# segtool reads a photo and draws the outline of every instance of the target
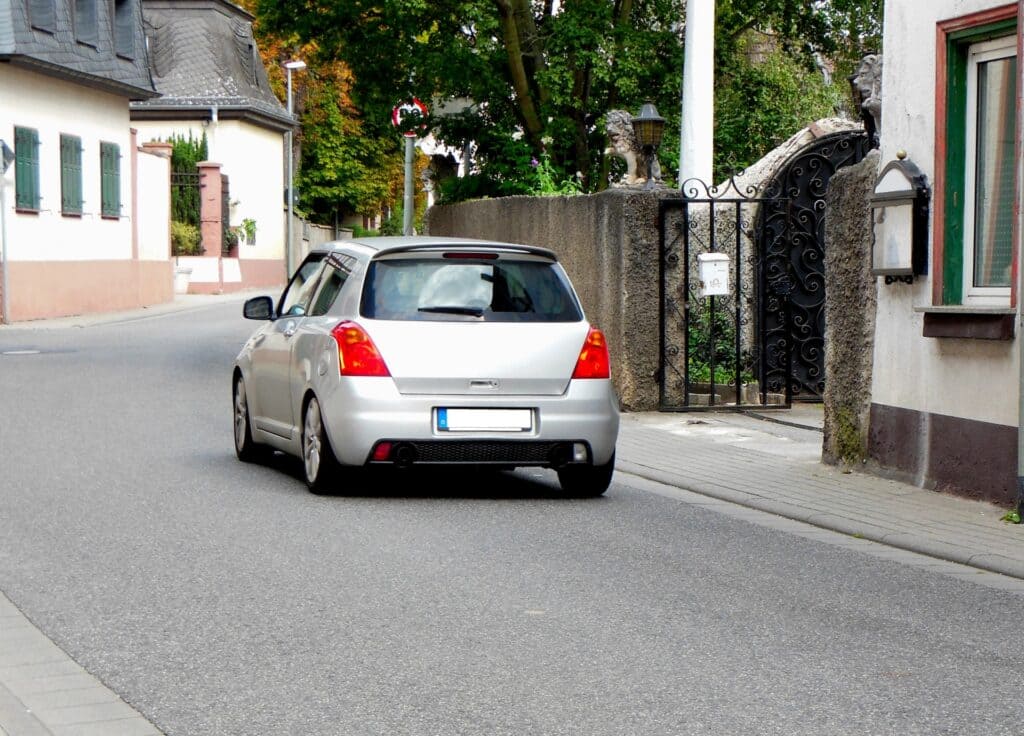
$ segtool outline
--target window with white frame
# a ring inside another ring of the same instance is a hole
[[[1015,106],[1017,65],[1015,36],[1007,36],[970,45],[967,52],[965,105],[966,109],[965,130],[963,296],[965,303],[1008,303],[1013,255],[1014,165]]]

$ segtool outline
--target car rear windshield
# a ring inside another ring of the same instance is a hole
[[[562,269],[550,261],[501,257],[496,259],[399,258],[383,259],[371,262],[364,285],[360,312],[364,317],[387,320],[405,320],[519,322],[574,322],[583,319],[580,307]]]

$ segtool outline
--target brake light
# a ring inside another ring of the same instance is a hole
[[[610,377],[610,358],[605,337],[602,331],[591,326],[579,356],[572,377],[574,379],[606,379]]]
[[[345,321],[338,324],[332,331],[332,335],[338,344],[339,354],[339,367],[340,375],[347,376],[360,376],[389,377],[390,373],[382,357],[372,340],[362,327],[353,321]]]

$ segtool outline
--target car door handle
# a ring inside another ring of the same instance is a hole
[[[290,337],[294,335],[297,330],[297,322],[289,322],[284,329],[283,334],[286,337]]]

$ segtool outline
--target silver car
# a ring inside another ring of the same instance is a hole
[[[241,349],[233,370],[234,441],[241,461],[259,460],[274,449],[302,458],[308,487],[315,492],[343,491],[345,466],[485,465],[506,468],[533,466],[555,469],[564,492],[580,497],[604,494],[613,474],[620,405],[609,374],[609,355],[604,335],[586,320],[574,289],[552,251],[527,245],[430,237],[399,237],[336,241],[310,253],[275,304],[269,296],[246,300],[243,316],[264,321]]]

